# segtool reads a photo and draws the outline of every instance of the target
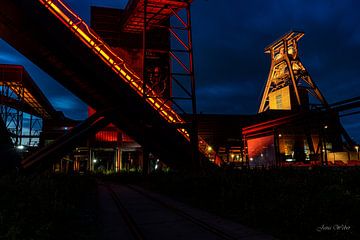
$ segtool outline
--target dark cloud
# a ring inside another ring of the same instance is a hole
[[[198,103],[200,111],[222,113],[253,113],[257,111],[261,93],[266,80],[269,68],[269,59],[263,52],[263,48],[291,29],[304,30],[306,34],[300,42],[301,59],[325,96],[330,103],[360,95],[360,60],[357,56],[360,52],[360,28],[357,24],[360,20],[360,16],[357,12],[360,6],[360,1],[310,0],[277,0],[269,1],[255,0],[246,2],[233,0],[224,1],[222,5],[217,1],[198,1],[193,2],[193,17],[194,39],[198,87]],[[359,118],[353,116],[344,118],[343,123],[352,135],[360,139]]]

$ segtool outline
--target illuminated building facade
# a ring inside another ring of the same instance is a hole
[[[153,153],[166,163],[180,169],[197,168],[209,160],[217,164],[234,159],[249,164],[249,153],[256,135],[252,135],[250,127],[270,119],[263,119],[260,114],[245,127],[239,123],[244,129],[244,142],[230,146],[225,142],[220,142],[218,146],[209,145],[210,137],[203,138],[197,134],[196,121],[196,105],[192,40],[191,35],[190,7],[191,1],[165,0],[134,0],[130,1],[124,11],[111,9],[92,8],[92,29],[70,8],[61,0],[40,0],[36,1],[14,0],[3,0],[0,17],[0,25],[2,32],[2,38],[94,109],[97,111],[83,122],[70,127],[64,126],[65,135],[56,140],[45,137],[52,130],[50,125],[44,133],[44,144],[49,147],[26,159],[23,166],[28,167],[58,157],[59,152],[64,152],[74,144],[81,146],[76,151],[76,162],[87,162],[85,169],[93,170],[92,164],[98,160],[90,148],[103,144],[105,150],[110,143],[112,151],[107,158],[112,159],[104,170],[121,168],[123,154],[118,153],[120,142],[124,140],[122,129],[143,147],[143,168],[146,172],[149,167],[146,157]],[[297,43],[304,33],[291,32],[265,49],[271,56],[272,64],[260,107],[259,113],[286,111],[289,116],[299,113],[314,112],[318,111],[332,118],[328,125],[321,125],[328,118],[320,116],[309,119],[319,122],[320,129],[341,129],[334,136],[331,147],[332,151],[341,151],[338,139],[347,134],[338,123],[336,113],[331,112],[327,103],[299,59]],[[260,154],[277,157],[275,162],[279,162],[279,151],[283,151],[287,160],[289,155],[300,156],[295,149],[306,148],[298,135],[298,131],[294,131],[293,141],[285,140],[295,146],[287,146],[279,149],[280,140],[265,138],[261,142],[271,145],[273,140],[275,155],[271,151]],[[305,134],[310,156],[316,153],[324,139],[319,130],[315,135],[311,132]],[[310,95],[319,100],[322,106],[315,111],[308,102]],[[23,19],[27,19],[32,27],[28,29],[23,24]],[[94,140],[80,138],[84,135],[95,136]],[[86,164],[73,163],[75,170]],[[88,147],[88,153],[82,154],[82,146]],[[177,25],[173,25],[170,17],[177,21]],[[286,139],[286,131],[279,133]],[[293,122],[290,126],[301,126]],[[240,130],[233,130],[241,136]],[[181,106],[179,101],[188,103]],[[279,117],[277,112],[272,119]],[[196,161],[201,158],[207,161]],[[304,157],[298,157],[299,161]]]
[[[66,133],[68,140],[62,138],[63,142],[55,141],[58,145],[52,144],[25,160],[23,167],[30,168],[54,158],[47,155],[66,150],[67,146],[84,132],[101,126],[107,120],[125,131],[144,147],[144,151],[158,155],[167,165],[171,165],[179,169],[199,168],[202,162],[215,159],[216,154],[204,140],[198,141],[199,137],[196,132],[196,119],[186,122],[181,116],[186,113],[191,114],[196,113],[195,86],[190,11],[191,0],[186,1],[170,0],[129,1],[126,10],[126,16],[119,26],[124,32],[142,34],[143,63],[142,73],[137,72],[136,66],[131,66],[120,52],[113,49],[108,42],[103,40],[85,21],[62,0],[38,0],[34,1],[18,0],[3,0],[0,18],[0,27],[2,31],[2,38],[34,63],[47,72],[57,81],[77,96],[96,111],[96,115],[90,117]],[[170,57],[171,89],[181,90],[183,94],[173,95],[169,98],[165,94],[159,95],[164,86],[159,85],[157,79],[161,78],[161,69],[154,67],[146,68],[147,59],[155,58],[147,40],[152,30],[165,28],[174,41],[167,53]],[[28,25],[23,24],[23,19],[27,19]],[[148,167],[144,161],[144,172]],[[170,17],[170,26],[166,26]]]
[[[265,53],[270,54],[271,60],[270,70],[262,98],[259,110],[259,113],[269,110],[295,110],[308,109],[309,105],[309,94],[316,98],[323,106],[327,107],[328,105],[325,99],[299,58],[298,41],[304,36],[303,32],[291,32],[286,34],[278,40],[265,48]]]
[[[341,125],[338,112],[330,108],[327,102],[299,58],[298,42],[305,34],[301,32],[289,32],[272,44],[265,48],[265,53],[270,54],[271,60],[270,72],[266,83],[257,117],[253,123],[243,128],[242,132],[244,145],[244,157],[249,166],[256,166],[267,167],[293,165],[330,165],[339,164],[356,165],[360,163],[354,148],[354,144]],[[321,104],[315,105],[310,104],[310,97],[316,99]]]
[[[91,27],[109,46],[114,53],[120,56],[144,82],[138,84],[139,90],[147,89],[141,93],[146,100],[151,102],[169,121],[176,123],[180,118],[174,112],[175,116],[167,112],[168,106],[174,107],[179,106],[172,100],[177,98],[172,95],[174,76],[174,71],[177,71],[179,81],[189,78],[193,82],[193,71],[187,60],[184,64],[171,50],[171,36],[180,37],[181,33],[171,28],[169,16],[174,15],[187,25],[188,18],[184,22],[179,14],[180,9],[188,8],[190,1],[150,1],[146,3],[142,1],[129,1],[125,9],[116,9],[97,7],[91,7]],[[93,136],[88,138],[86,144],[76,149],[74,155],[75,159],[74,168],[77,171],[89,170],[94,171],[114,171],[149,168],[153,169],[157,166],[158,158],[151,152],[142,146],[113,124],[109,125],[99,131]],[[190,64],[192,60],[192,47],[178,39],[185,46],[185,51],[178,49],[183,54],[191,55]],[[138,128],[143,130],[142,137],[145,142],[152,141],[144,126],[140,124]],[[179,65],[189,69],[189,73],[178,71]],[[189,139],[188,134],[185,130],[178,130]],[[89,107],[89,117],[96,112]],[[146,84],[151,90],[144,88],[142,84]],[[174,60],[179,62],[176,66]],[[140,116],[147,118],[151,116]],[[135,110],[141,112],[141,109]]]

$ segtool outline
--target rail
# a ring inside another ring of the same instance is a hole
[[[142,231],[141,226],[137,224],[136,219],[133,218],[132,213],[126,206],[126,201],[122,202],[121,196],[119,196],[120,191],[119,187],[128,190],[137,194],[143,199],[145,199],[155,204],[159,208],[180,217],[184,220],[212,235],[217,239],[232,240],[238,239],[237,237],[233,236],[217,226],[210,223],[192,214],[179,207],[149,193],[138,187],[130,185],[115,185],[108,183],[102,183],[103,186],[106,187],[118,210],[121,215],[134,238],[134,239],[141,240],[146,239],[146,237],[150,238],[149,236],[145,236]]]

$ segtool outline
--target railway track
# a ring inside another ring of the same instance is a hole
[[[225,239],[223,240],[248,239],[274,239],[260,233],[244,228],[241,235],[238,230],[235,235],[228,232],[224,224],[208,221],[203,219],[192,212],[187,211],[180,207],[155,194],[146,191],[138,187],[130,185],[118,185],[102,183],[110,196],[118,212],[131,235],[131,239],[140,240],[178,240],[183,239],[190,240],[194,239],[199,240]],[[130,239],[128,235],[127,238],[122,237],[121,239]]]

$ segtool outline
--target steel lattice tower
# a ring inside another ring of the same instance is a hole
[[[308,103],[308,93],[317,99],[323,106],[328,107],[328,104],[324,97],[312,79],[310,75],[300,60],[298,53],[298,41],[304,36],[304,32],[291,31],[267,47],[265,49],[265,53],[271,54],[271,66],[266,85],[262,96],[262,100],[258,112],[260,113],[270,109],[285,110],[292,110],[306,107]]]

